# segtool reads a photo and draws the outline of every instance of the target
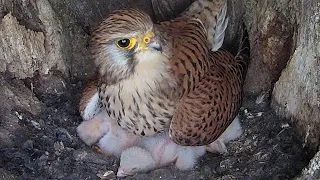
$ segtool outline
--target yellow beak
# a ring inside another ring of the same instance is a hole
[[[160,43],[159,44],[154,36],[154,34],[155,33],[151,32],[147,34],[145,34],[142,38],[142,40],[140,40],[138,49],[141,50],[148,50],[153,49],[157,51],[162,51],[162,47]]]

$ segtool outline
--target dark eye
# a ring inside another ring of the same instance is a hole
[[[119,47],[125,48],[129,46],[130,44],[130,40],[128,39],[121,39],[120,41],[119,39],[117,43]]]

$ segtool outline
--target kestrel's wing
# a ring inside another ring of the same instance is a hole
[[[187,16],[199,19],[203,24],[206,30],[208,43],[209,41],[210,49],[213,51],[217,51],[222,45],[224,39],[225,31],[226,28],[228,23],[228,17],[226,17],[227,9],[227,1],[225,0],[198,0],[194,2],[193,2],[187,10],[183,13],[182,12],[182,16]]]
[[[172,140],[178,144],[190,146],[191,145],[205,145],[209,144],[218,138],[233,120],[236,116],[241,105],[242,87],[244,77],[249,57],[249,41],[245,32],[239,49],[241,49],[236,57],[227,51],[219,50],[216,52],[209,52],[209,56],[207,60],[209,65],[208,69],[202,77],[192,86],[192,89],[189,88],[192,83],[186,83],[186,80],[192,80],[195,73],[189,73],[198,71],[202,60],[200,57],[198,63],[192,58],[188,58],[183,61],[193,61],[193,63],[180,63],[177,69],[175,69],[176,76],[181,76],[184,81],[182,83],[183,92],[188,92],[188,94],[181,97],[170,125],[169,135]],[[195,48],[193,52],[198,52]],[[189,55],[188,57],[193,57]]]
[[[181,96],[188,94],[194,87],[208,70],[209,64],[209,51],[215,51],[221,47],[223,42],[226,26],[227,28],[228,18],[226,17],[227,5],[225,0],[198,0],[191,4],[191,6],[179,17],[171,21],[161,23],[160,32],[166,32],[163,39],[172,42],[172,46],[168,50],[172,52],[172,56],[170,59],[170,65],[176,79],[179,82],[186,88],[181,88]]]
[[[89,120],[93,118],[100,110],[99,96],[98,91],[98,86],[99,80],[98,75],[95,75],[89,82],[86,86],[82,94],[79,105],[79,110],[80,114],[84,121],[85,120]]]
[[[222,0],[213,1],[205,0],[201,1],[196,1],[183,13],[181,17],[169,22],[162,23],[163,31],[168,33],[162,33],[168,36],[163,38],[173,43],[170,49],[172,52],[172,56],[170,59],[170,66],[174,77],[180,88],[178,88],[179,99],[182,98],[178,103],[177,108],[170,125],[170,136],[176,143],[186,145],[195,144],[187,141],[192,139],[189,136],[190,132],[192,134],[202,132],[199,130],[196,131],[185,128],[185,126],[192,127],[198,120],[191,116],[198,114],[191,109],[198,104],[192,99],[187,97],[202,90],[199,84],[203,83],[203,78],[207,78],[211,65],[210,56],[210,49],[215,50],[219,49],[222,44],[227,23],[226,12],[226,1]],[[197,106],[204,112],[210,112],[210,107],[206,107],[204,103]],[[198,94],[210,103],[210,99],[206,99],[204,92]],[[183,119],[186,114],[190,118]],[[203,124],[207,123],[211,123],[204,120]],[[191,106],[185,107],[189,103],[191,103]],[[189,98],[191,102],[186,102]]]

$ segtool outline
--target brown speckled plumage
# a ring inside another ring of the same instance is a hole
[[[170,128],[170,136],[172,140],[181,145],[205,145],[211,143],[223,132],[236,116],[241,103],[241,98],[243,77],[242,66],[246,61],[240,53],[236,58],[231,54],[222,50],[213,53],[215,29],[219,15],[224,7],[224,0],[218,0],[212,2],[208,0],[201,3],[197,1],[182,16],[170,21],[154,25],[148,15],[138,10],[132,9],[125,9],[115,12],[108,16],[94,32],[91,43],[93,59],[98,68],[100,76],[100,81],[98,85],[99,101],[107,112],[121,127],[141,136],[150,136]],[[156,42],[160,43],[162,47],[161,51],[150,48],[146,50],[139,50],[142,36],[151,32],[155,33],[150,43]],[[114,45],[118,38],[130,38],[135,37],[139,42],[131,49],[121,50]]]

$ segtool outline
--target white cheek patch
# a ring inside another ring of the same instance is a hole
[[[143,76],[147,76],[148,78],[153,76],[157,76],[155,77],[158,78],[159,74],[167,71],[167,67],[166,62],[169,60],[164,55],[159,52],[155,51],[142,51],[138,53],[137,53],[135,57],[138,61],[136,68],[135,67],[136,72]]]
[[[142,51],[138,53],[136,57],[138,59],[139,59],[140,62],[149,61],[155,61],[155,60],[159,61],[161,58],[161,54],[160,52],[152,51]]]
[[[113,61],[117,63],[115,64],[122,66],[126,66],[127,62],[127,58],[125,54],[126,53],[125,51],[127,50],[123,50],[119,49],[115,44],[113,45],[112,46],[108,48],[109,53],[108,53],[110,57],[112,60]]]

